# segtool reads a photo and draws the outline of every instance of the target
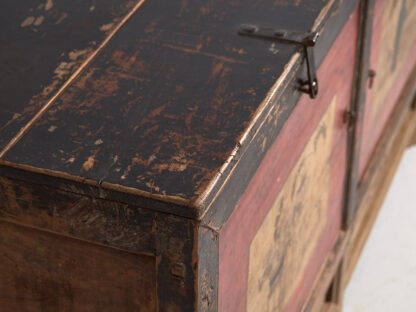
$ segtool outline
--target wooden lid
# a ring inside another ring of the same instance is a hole
[[[286,81],[294,77],[290,73],[301,57],[298,46],[240,36],[236,33],[240,25],[250,23],[290,30],[309,31],[318,28],[336,1],[308,0],[292,1],[250,0],[228,1],[174,1],[150,0],[144,4],[121,1],[121,5],[112,5],[109,0],[93,6],[92,1],[78,0],[69,7],[46,7],[52,0],[37,8],[34,0],[24,8],[9,0],[0,3],[2,22],[8,26],[0,28],[2,43],[0,62],[2,76],[0,102],[1,161],[3,165],[52,176],[95,186],[100,189],[99,196],[108,198],[106,190],[119,192],[118,200],[127,194],[150,200],[145,205],[153,209],[152,200],[170,205],[165,211],[200,218],[232,173],[244,148],[253,138]]]

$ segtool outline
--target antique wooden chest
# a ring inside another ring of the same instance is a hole
[[[281,1],[263,0],[203,1],[121,0],[28,0],[23,3],[5,0],[0,2],[0,78],[0,311],[326,311],[342,309],[342,291],[349,279],[402,154],[416,132],[415,94],[416,86],[416,0],[305,0]]]

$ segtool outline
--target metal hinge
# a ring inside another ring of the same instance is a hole
[[[299,90],[308,94],[312,99],[316,98],[318,91],[318,82],[316,72],[313,47],[314,47],[319,36],[319,32],[309,32],[289,31],[270,28],[253,25],[245,24],[240,26],[238,33],[240,35],[278,41],[282,43],[299,45],[303,47],[305,60],[306,60],[308,80],[302,81]]]

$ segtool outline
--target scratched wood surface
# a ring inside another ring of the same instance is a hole
[[[146,255],[132,254],[108,248],[101,247],[48,233],[26,228],[0,221],[0,242],[1,246],[0,267],[1,282],[0,287],[0,311],[141,311],[145,312],[156,311],[156,258]]]
[[[241,137],[274,83],[298,48],[293,46],[238,36],[237,29],[241,23],[259,23],[285,29],[311,30],[326,2],[320,0],[298,1],[294,2],[262,0],[254,1],[205,1],[199,2],[154,0],[146,2],[112,40],[95,60],[53,104],[21,140],[6,153],[3,159],[14,163],[52,170],[52,174],[64,173],[89,179],[105,186],[122,187],[141,190],[147,194],[160,195],[163,200],[176,200],[192,205],[201,197],[235,148],[239,149]],[[219,181],[226,178],[218,174]]]
[[[369,160],[392,111],[416,62],[416,0],[377,0],[375,6],[373,28],[373,36],[371,45],[370,68],[376,70],[376,75],[374,79],[373,86],[367,90],[361,148],[361,152],[359,168],[359,175],[362,177]]]
[[[311,101],[307,96],[303,96],[273,143],[226,223],[220,228],[219,236],[219,311],[244,311],[248,310],[265,311],[300,311],[311,291],[323,263],[333,247],[340,230],[346,169],[347,127],[343,121],[345,112],[350,105],[355,57],[355,44],[349,49],[345,49],[345,42],[357,42],[358,13],[356,9],[344,27],[318,70],[321,84],[326,86],[315,101]],[[329,155],[329,172],[328,177],[312,174],[304,179],[304,189],[297,197],[304,199],[306,203],[323,201],[317,210],[308,205],[298,204],[295,197],[292,202],[286,195],[299,188],[291,183],[295,177],[305,177],[304,173],[316,170],[315,166],[319,167],[325,172],[328,168],[319,161]],[[313,132],[322,127],[321,120],[333,129],[327,128],[324,143],[315,150],[311,146],[311,139]],[[279,203],[274,203],[285,195],[287,201],[280,214],[275,210],[280,208]],[[319,185],[319,191],[312,195],[311,190]],[[314,164],[302,161],[306,158],[310,158]],[[300,246],[304,246],[305,250],[299,250]],[[324,202],[327,195],[328,203]],[[325,191],[325,185],[330,188]],[[287,255],[289,259],[282,260]],[[260,255],[257,259],[254,254]],[[277,260],[272,263],[270,259]]]
[[[127,13],[132,10],[138,1],[134,0],[115,1],[111,0],[67,0],[63,1],[51,0],[28,0],[17,2],[13,0],[1,0],[0,5],[0,142],[0,151],[13,138],[48,101],[112,31]]]

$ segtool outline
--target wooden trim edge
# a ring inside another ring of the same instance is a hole
[[[327,291],[331,284],[335,276],[342,261],[347,248],[347,244],[349,240],[349,233],[347,232],[341,231],[335,244],[334,248],[328,256],[323,266],[318,278],[315,282],[313,289],[310,296],[303,307],[301,312],[313,312],[328,311],[324,309],[330,308],[333,309],[334,306],[338,306],[334,303],[326,303],[325,298]],[[340,286],[341,296],[342,296],[342,283]]]

